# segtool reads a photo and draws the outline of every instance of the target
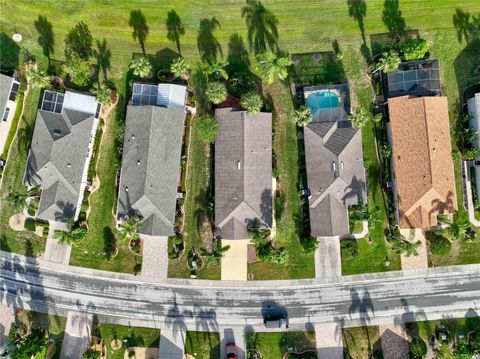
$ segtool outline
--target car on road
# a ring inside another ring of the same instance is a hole
[[[237,348],[235,343],[227,343],[226,346],[226,358],[229,359],[237,359]]]
[[[281,328],[283,327],[288,328],[288,316],[285,314],[268,314],[264,316],[264,324],[266,328]]]

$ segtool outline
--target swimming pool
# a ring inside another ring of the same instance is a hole
[[[339,96],[334,92],[327,90],[324,91],[319,91],[311,93],[307,98],[307,105],[314,115],[318,111],[326,110],[339,107]]]

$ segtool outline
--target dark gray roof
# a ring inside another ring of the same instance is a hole
[[[227,108],[228,109],[216,109],[215,116],[219,125],[215,145],[215,224],[220,236],[225,239],[248,239],[247,227],[255,220],[259,221],[262,227],[270,228],[272,224],[272,118],[271,113],[260,113],[253,115],[249,115],[245,112]]]
[[[180,167],[180,161],[185,112],[184,108],[177,107],[137,106],[128,106],[127,111],[125,134],[117,210],[117,218],[122,221],[125,216],[135,213],[140,213],[144,220],[139,233],[155,236],[169,236],[173,234],[173,227],[176,205],[176,198]]]
[[[328,122],[312,123],[306,126],[304,132],[307,175],[308,186],[311,192],[309,204],[311,231],[311,236],[332,236],[349,234],[347,206],[366,201],[366,185],[362,147],[361,130],[351,127],[350,122],[344,122]]]
[[[95,118],[95,105],[82,112],[69,110],[65,106],[60,114],[43,110],[38,111],[24,178],[25,184],[32,187],[39,186],[43,189],[39,205],[38,217],[42,219],[64,222],[75,214],[81,193],[82,184],[87,160],[88,149],[93,140],[92,134]],[[82,98],[87,95],[72,94],[71,98],[73,102],[76,96]]]
[[[2,116],[4,112],[7,102],[9,99],[10,93],[14,79],[11,77],[1,74],[0,75],[0,116]]]

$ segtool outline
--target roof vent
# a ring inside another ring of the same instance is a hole
[[[341,170],[344,170],[344,163],[342,160],[340,164]]]
[[[71,164],[69,163],[67,163],[67,167],[70,168],[71,166]]]
[[[58,129],[54,129],[53,134],[56,136],[60,136],[62,133],[62,131]]]
[[[332,162],[332,170],[335,171],[336,171],[336,163],[334,162]]]
[[[131,137],[133,141],[135,139],[135,135],[133,133]]]
[[[125,186],[125,191],[128,192],[128,186]]]
[[[141,165],[139,164],[141,163],[139,159],[137,162],[137,165]]]
[[[241,162],[239,159],[237,162],[237,169],[240,170],[241,168]]]

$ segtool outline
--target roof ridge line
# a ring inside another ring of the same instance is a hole
[[[426,132],[426,139],[428,158],[429,160],[428,165],[428,169],[430,177],[430,182],[429,180],[431,187],[429,188],[433,188],[433,181],[432,162],[433,164],[430,148],[430,142],[429,133],[430,133],[427,119],[427,115],[426,98],[421,96],[424,115],[424,119]],[[429,191],[425,192],[426,193]]]

